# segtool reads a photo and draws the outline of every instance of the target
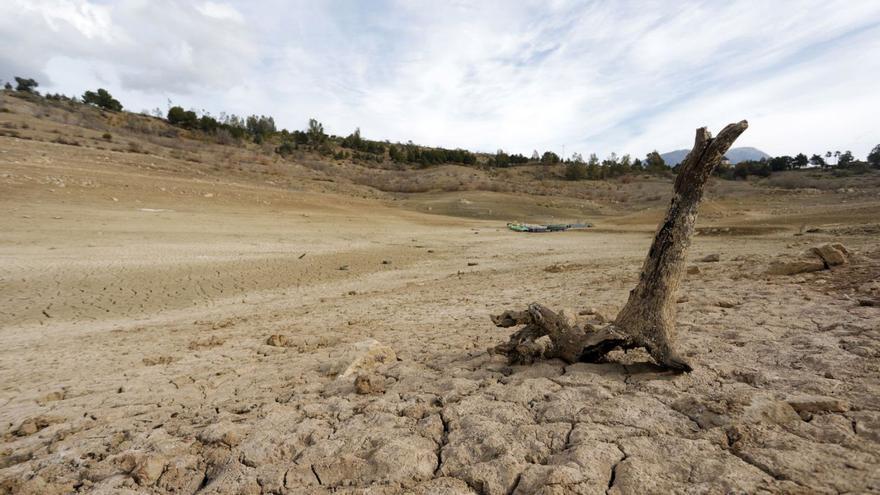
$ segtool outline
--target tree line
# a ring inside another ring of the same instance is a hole
[[[221,145],[249,140],[257,144],[268,142],[276,143],[275,152],[283,156],[289,156],[297,150],[315,151],[337,159],[384,162],[386,158],[394,163],[413,164],[424,167],[448,163],[455,163],[470,166],[480,164],[491,167],[504,168],[523,164],[564,165],[564,177],[569,180],[603,180],[631,174],[675,174],[678,165],[669,167],[657,150],[647,154],[644,160],[614,153],[601,161],[594,152],[585,160],[579,152],[564,159],[552,151],[539,152],[535,149],[530,157],[518,153],[510,154],[500,150],[480,161],[477,154],[467,150],[419,146],[410,141],[404,144],[365,139],[358,128],[345,137],[326,134],[322,123],[312,117],[304,130],[278,130],[273,117],[261,115],[240,116],[221,112],[220,117],[170,104],[166,114],[158,108],[151,112],[145,111],[140,113],[165,120],[172,126],[213,136]],[[880,169],[880,144],[871,150],[865,161],[857,160],[851,151],[828,151],[808,157],[803,153],[792,156],[778,156],[767,159],[743,161],[734,165],[723,163],[712,172],[718,177],[734,180],[751,176],[766,177],[775,172],[803,169],[809,167],[840,170],[857,173],[866,171],[870,168]],[[99,88],[95,91],[85,91],[81,98],[47,94],[44,98],[85,104],[113,112],[123,112],[123,105],[104,88]],[[40,96],[38,82],[31,78],[15,77],[15,86],[10,82],[5,82],[4,89]]]

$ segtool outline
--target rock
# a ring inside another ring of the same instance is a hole
[[[475,492],[463,481],[455,478],[447,477],[439,477],[416,486],[413,491],[414,495],[473,495]]]
[[[195,455],[182,455],[171,459],[166,465],[162,475],[159,479],[157,486],[166,493],[193,493],[197,492],[204,478],[204,471],[199,469],[199,463],[201,459]]]
[[[849,411],[850,407],[848,401],[825,396],[800,396],[793,398],[787,399],[788,404],[798,413],[843,412]]]
[[[286,347],[288,344],[288,339],[285,335],[277,334],[273,334],[267,339],[266,344],[271,346],[282,347]]]
[[[54,418],[45,416],[39,416],[34,418],[28,419],[22,422],[17,429],[13,431],[13,434],[17,436],[29,436],[42,430],[53,424],[62,421],[58,418]]]
[[[143,364],[147,366],[151,366],[169,364],[173,362],[175,358],[171,356],[160,356],[156,357],[146,357],[142,359]]]
[[[467,266],[471,267],[469,266],[476,266],[479,264],[476,262],[468,262],[467,265]]]
[[[714,253],[705,256],[698,261],[703,262],[719,262],[720,260],[720,255],[716,253]]]
[[[717,305],[722,308],[732,308],[736,307],[741,303],[735,302],[737,301],[725,300],[721,300],[717,302]]]
[[[834,244],[825,244],[811,248],[809,252],[822,259],[827,266],[836,266],[848,263],[847,255],[848,251],[844,246],[838,243]]]
[[[198,435],[198,439],[205,444],[219,444],[233,447],[241,443],[243,435],[240,427],[227,421],[222,421],[208,426]]]
[[[362,395],[377,393],[381,393],[385,391],[385,378],[382,376],[374,374],[359,374],[356,378],[354,383],[356,392]]]
[[[330,356],[331,361],[322,365],[321,370],[328,374],[335,374],[339,378],[345,378],[360,373],[366,373],[373,370],[382,365],[393,362],[396,358],[396,353],[388,346],[381,343],[374,339],[367,339],[347,346],[336,354]]]
[[[687,274],[692,275],[696,275],[701,273],[701,271],[700,267],[696,266],[689,266],[687,269]]]
[[[347,271],[349,269],[349,265],[343,265],[339,267],[338,270],[343,271]]]
[[[416,425],[415,430],[421,435],[426,438],[428,438],[439,444],[441,443],[444,432],[444,426],[440,414],[432,414],[419,420]]]
[[[28,436],[33,434],[37,432],[38,428],[34,420],[27,420],[22,423],[13,433],[17,436]]]
[[[143,486],[153,485],[163,473],[166,463],[164,457],[157,455],[148,455],[143,457],[132,472],[133,477],[137,483]]]
[[[188,349],[193,350],[199,350],[208,349],[216,347],[223,345],[224,341],[215,335],[209,338],[201,340],[194,340],[189,343]]]
[[[381,264],[386,265],[392,264],[391,263],[391,261],[389,260],[382,260]]]
[[[801,258],[778,260],[772,262],[766,272],[771,275],[793,275],[803,273],[819,271],[825,269],[825,264],[822,259],[814,257],[809,258]]]

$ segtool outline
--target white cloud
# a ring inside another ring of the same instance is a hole
[[[205,2],[126,0],[108,4],[79,0],[0,3],[0,43],[21,48],[0,52],[0,77],[31,75],[48,78],[52,89],[75,93],[103,83],[128,106],[136,109],[164,105],[166,96],[184,105],[211,111],[272,114],[280,125],[301,128],[309,117],[319,117],[330,131],[342,134],[360,126],[366,136],[491,151],[500,148],[529,154],[533,149],[588,153],[644,153],[689,146],[694,127],[708,125],[715,130],[729,121],[749,118],[752,126],[740,141],[778,154],[848,148],[862,157],[880,136],[871,134],[879,97],[872,87],[880,77],[880,59],[875,57],[880,31],[880,3],[867,1],[729,2],[524,2],[491,1],[442,3],[401,1],[373,2]]]
[[[197,10],[204,15],[215,19],[228,20],[240,23],[245,21],[243,17],[232,5],[207,1],[196,7]]]

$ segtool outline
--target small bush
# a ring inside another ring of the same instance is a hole
[[[140,144],[136,142],[132,141],[128,143],[128,151],[134,153],[144,153],[144,150]]]
[[[221,128],[216,131],[215,137],[218,144],[223,145],[231,145],[235,143],[235,139],[231,133],[226,129]]]
[[[112,134],[108,132],[105,132],[102,136],[103,139],[107,141],[112,141]]]
[[[285,142],[278,146],[274,151],[284,157],[291,155],[297,148],[296,144],[289,142]]]
[[[74,146],[80,146],[79,142],[75,140],[68,140],[62,137],[58,137],[52,142],[59,144]]]

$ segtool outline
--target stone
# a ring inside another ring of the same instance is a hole
[[[138,454],[133,457],[134,466],[130,473],[133,479],[141,486],[149,486],[154,485],[164,471],[167,462],[163,456],[156,454]]]
[[[811,248],[809,252],[822,259],[827,266],[836,266],[845,264],[849,261],[847,257],[848,250],[839,243],[837,244],[825,244]]]
[[[719,262],[720,260],[720,255],[716,253],[714,253],[705,256],[698,261],[703,262]]]
[[[382,376],[374,374],[359,374],[356,378],[354,383],[356,392],[362,395],[377,393],[381,393],[385,391],[385,378]]]
[[[288,344],[288,339],[285,335],[277,334],[273,334],[267,339],[266,344],[271,346],[282,347],[286,347]]]
[[[62,421],[58,418],[43,416],[40,416],[28,419],[22,422],[17,429],[12,432],[17,436],[28,436],[36,433],[53,424]]]
[[[335,375],[339,378],[345,378],[360,373],[370,372],[382,365],[390,364],[396,360],[396,354],[394,350],[374,339],[367,339],[349,345],[334,354],[330,354],[330,361],[322,365],[321,369],[325,374]]]
[[[787,400],[788,404],[798,413],[844,412],[849,411],[850,407],[849,403],[844,400],[831,397],[814,395],[807,395],[803,396],[798,396]]]
[[[773,261],[766,272],[770,275],[794,275],[804,273],[820,271],[825,269],[825,264],[821,258],[814,257],[808,258],[793,258]]]
[[[700,267],[696,266],[689,266],[687,269],[687,274],[692,275],[696,275],[701,273],[701,271]]]
[[[227,421],[223,421],[207,426],[198,436],[199,440],[206,444],[219,444],[233,447],[241,443],[242,435],[239,427]]]

